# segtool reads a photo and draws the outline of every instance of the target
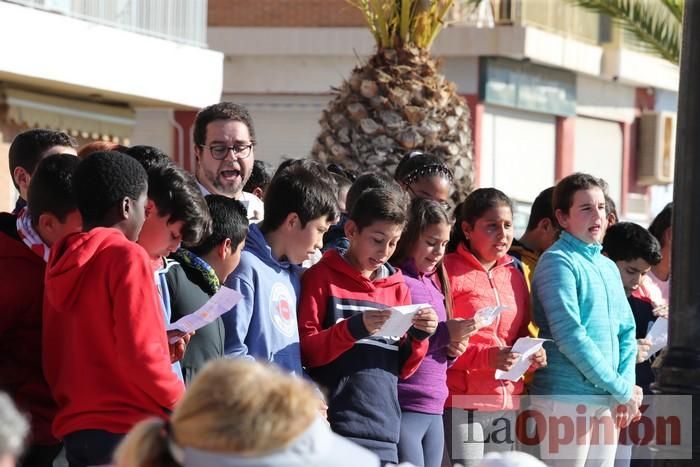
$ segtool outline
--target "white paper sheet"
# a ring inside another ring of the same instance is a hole
[[[375,335],[377,336],[390,337],[399,337],[404,335],[412,325],[412,319],[419,310],[431,306],[428,304],[417,304],[413,305],[409,305],[392,307],[385,309],[392,312],[390,317]]]
[[[651,341],[651,347],[648,354],[648,358],[653,355],[667,345],[668,337],[668,319],[666,318],[658,317],[645,338]]]
[[[493,307],[486,307],[479,310],[475,313],[474,318],[476,328],[479,329],[491,325],[496,319],[501,312],[508,308],[504,306],[495,306]]]
[[[519,360],[508,371],[496,370],[495,375],[495,379],[505,379],[513,381],[518,381],[524,374],[531,365],[530,357],[539,350],[547,339],[543,339],[528,337],[523,337],[518,339],[512,347],[511,352],[520,354]]]
[[[187,333],[197,330],[212,322],[224,313],[230,310],[241,300],[242,296],[239,292],[227,287],[221,287],[219,291],[210,298],[204,305],[194,312],[183,317],[177,321],[168,325],[167,330],[178,330]],[[170,338],[170,343],[177,342],[178,337]]]

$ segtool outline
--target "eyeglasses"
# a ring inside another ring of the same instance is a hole
[[[225,159],[230,150],[233,152],[234,158],[239,159],[244,159],[250,156],[254,143],[250,143],[248,144],[234,144],[233,146],[229,146],[218,144],[208,146],[204,145],[199,145],[200,147],[209,149],[212,156],[215,160],[221,160]]]

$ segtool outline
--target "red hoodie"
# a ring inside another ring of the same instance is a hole
[[[21,411],[29,413],[31,417],[32,431],[31,444],[50,445],[60,442],[51,433],[51,425],[57,409],[42,371],[41,355],[42,311],[45,265],[44,260],[22,242],[17,234],[15,214],[1,213],[0,218],[0,296],[2,300],[2,311],[0,315],[0,390],[8,392]]]
[[[302,360],[310,376],[322,387],[328,390],[328,419],[334,432],[351,439],[388,460],[396,459],[396,444],[399,440],[400,410],[397,392],[398,377],[408,377],[418,368],[428,348],[428,334],[413,327],[401,338],[370,336],[363,323],[362,314],[367,310],[410,304],[410,293],[400,272],[387,264],[388,276],[381,279],[370,280],[364,277],[335,250],[328,250],[319,262],[303,274],[298,319]]]
[[[171,369],[164,319],[145,250],[127,239],[121,231],[111,228],[95,228],[87,232],[70,235],[54,246],[47,267],[43,319],[43,362],[45,375],[59,408],[53,427],[54,434],[60,438],[77,430],[96,429],[117,433],[127,433],[136,423],[150,416],[166,417],[184,392],[184,386]]]

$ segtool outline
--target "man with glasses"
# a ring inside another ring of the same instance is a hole
[[[213,194],[222,195],[239,200],[246,207],[249,222],[260,222],[264,215],[264,207],[262,201],[252,194],[243,191],[244,186],[251,174],[254,160],[255,133],[251,116],[245,107],[231,102],[223,102],[203,108],[197,115],[194,126],[194,147],[197,163],[195,174],[203,195]]]

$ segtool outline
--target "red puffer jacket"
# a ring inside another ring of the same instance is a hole
[[[495,369],[489,366],[489,354],[494,348],[513,345],[517,339],[528,335],[529,310],[530,304],[528,288],[523,274],[511,256],[507,255],[499,260],[490,271],[486,271],[477,258],[461,243],[456,252],[447,255],[444,261],[452,290],[455,318],[471,318],[482,308],[501,305],[506,307],[492,324],[481,329],[470,338],[467,349],[447,371],[447,381],[450,394],[446,403],[446,407],[453,407],[491,411],[515,409],[519,408],[519,401],[511,396],[523,394],[524,390],[523,381],[495,380]]]

